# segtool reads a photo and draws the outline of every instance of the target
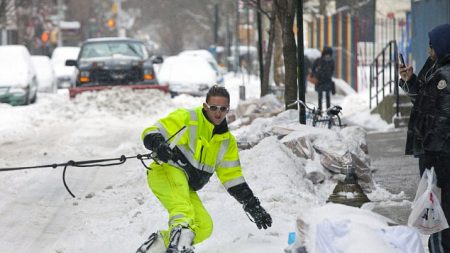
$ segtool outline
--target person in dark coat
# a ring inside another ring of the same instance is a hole
[[[435,59],[434,63],[427,71],[424,78],[423,86],[419,92],[415,102],[417,108],[415,117],[413,134],[422,144],[424,153],[423,160],[426,170],[434,167],[437,178],[437,186],[441,188],[441,205],[447,221],[450,221],[450,86],[448,85],[450,81],[450,24],[444,24],[436,27],[428,33],[430,42],[430,58]],[[430,253],[450,253],[450,229],[446,229],[431,235],[428,242],[428,246]],[[404,72],[401,72],[403,79]]]
[[[417,76],[413,72],[412,66],[400,66],[400,71],[401,78],[399,81],[399,85],[407,94],[410,98],[414,108],[411,109],[408,125],[407,135],[405,149],[405,155],[414,155],[419,161],[419,168],[420,176],[422,176],[424,172],[425,168],[424,159],[424,152],[421,139],[416,135],[414,133],[415,124],[416,120],[416,116],[418,112],[418,106],[417,99],[422,91],[425,83],[426,78],[431,74],[431,68],[435,63],[435,55],[430,55],[427,59],[424,65]]]
[[[324,47],[322,52],[322,56],[314,61],[312,69],[312,74],[318,79],[318,83],[316,84],[315,89],[318,93],[318,108],[320,112],[322,109],[323,93],[325,93],[326,103],[326,108],[330,108],[330,93],[335,94],[335,85],[332,80],[333,72],[334,74],[335,65],[334,61],[332,57],[332,48],[328,47]]]

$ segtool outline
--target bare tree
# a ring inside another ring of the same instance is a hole
[[[258,7],[256,0],[246,0],[246,4],[250,7],[263,14],[269,21],[268,38],[267,49],[265,54],[263,58],[264,66],[262,79],[261,86],[261,96],[267,95],[269,92],[269,88],[270,80],[269,80],[271,65],[271,61],[273,52],[275,35],[275,28],[276,14],[275,16],[276,11],[274,9],[276,6],[272,4],[266,6]]]
[[[276,86],[279,86],[284,85],[284,78],[285,80],[283,67],[284,66],[283,61],[283,56],[282,43],[283,45],[281,30],[281,25],[278,19],[277,19],[275,23],[275,32],[274,37],[275,35],[274,44],[274,81]]]
[[[8,0],[0,0],[0,28],[3,29],[7,28],[9,26],[17,27],[16,22],[15,12],[17,7],[22,7],[24,6],[26,1],[24,0],[14,0],[16,1]]]
[[[32,4],[30,7],[30,1],[24,0],[0,0],[0,30],[4,30],[9,29],[17,31],[17,43],[22,44],[26,44],[25,31],[26,27],[25,26],[27,20],[30,19],[30,15],[26,15],[31,13],[30,9],[32,9]],[[38,5],[40,2],[40,0],[34,0],[33,4],[37,3]]]
[[[261,86],[261,96],[263,96],[269,92],[269,76],[273,51],[275,52],[274,63],[275,67],[274,69],[275,73],[274,77],[276,85],[285,84],[285,100],[286,106],[297,99],[297,47],[293,30],[293,26],[295,15],[295,4],[294,0],[273,0],[270,8],[266,10],[263,7],[257,10],[265,15],[269,21],[267,50],[264,59],[264,68]],[[247,0],[246,2],[250,5],[256,7],[256,0]],[[324,0],[320,0],[324,3],[324,9],[328,1]],[[280,71],[284,64],[284,72]]]
[[[224,20],[226,16],[233,12],[235,4],[234,1],[202,0],[193,0],[189,1],[181,0],[170,0],[172,1],[160,0],[145,1],[139,0],[129,0],[123,4],[123,8],[138,8],[142,10],[142,14],[136,19],[135,32],[139,30],[145,30],[162,47],[162,51],[169,54],[175,54],[186,48],[207,48],[214,43],[214,9],[216,5],[219,7],[220,13],[219,17]],[[219,34],[219,41],[223,39],[224,35]],[[225,34],[225,28],[222,28],[222,34]]]
[[[291,103],[297,99],[297,54],[296,50],[297,50],[293,28],[294,21],[295,15],[295,5],[294,0],[274,0],[274,9],[277,16],[280,22],[282,30],[283,50],[284,61],[285,69],[285,92],[284,96],[286,109],[288,109],[287,105]]]
[[[6,0],[0,0],[0,24],[2,29],[6,28],[8,25],[8,21],[10,14],[14,9],[15,8],[14,3],[14,2]]]
[[[66,19],[69,20],[75,20],[79,22],[81,27],[81,29],[83,32],[82,36],[82,40],[89,38],[89,21],[91,17],[94,17],[94,12],[93,12],[95,4],[90,0],[68,0],[67,2],[66,0],[67,10],[67,15]],[[102,22],[102,20],[98,21]]]

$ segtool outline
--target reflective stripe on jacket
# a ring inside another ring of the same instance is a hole
[[[245,182],[240,164],[237,145],[235,137],[228,131],[221,134],[213,134],[214,126],[205,116],[202,111],[202,107],[198,107],[192,110],[180,109],[174,111],[166,117],[161,119],[154,125],[144,130],[142,136],[142,140],[147,134],[158,133],[163,135],[166,140],[183,127],[187,125],[187,129],[179,140],[176,145],[186,159],[193,166],[183,166],[181,162],[168,161],[170,165],[184,170],[188,178],[190,186],[195,190],[199,190],[206,184],[213,173],[215,172],[226,189]],[[151,163],[150,168],[161,166],[156,163]],[[170,142],[174,141],[175,137],[168,141]]]

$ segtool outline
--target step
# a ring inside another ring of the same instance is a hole
[[[407,116],[396,116],[394,115],[393,119],[394,127],[397,128],[403,128],[408,126],[409,118],[411,117]]]

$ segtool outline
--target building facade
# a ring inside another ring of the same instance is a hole
[[[412,37],[412,48],[413,66],[417,69],[422,67],[428,55],[427,50],[429,41],[428,36],[428,32],[436,26],[445,23],[450,23],[450,1],[446,0],[411,0]]]

